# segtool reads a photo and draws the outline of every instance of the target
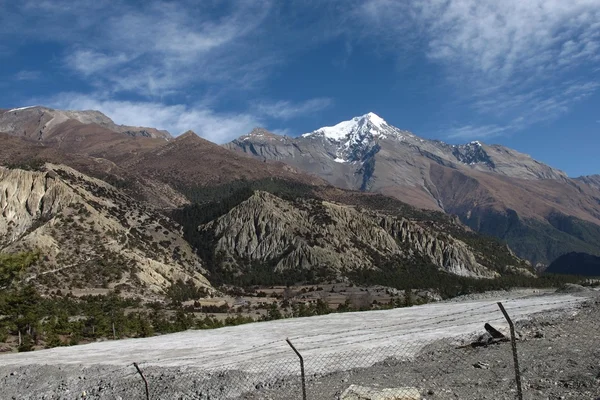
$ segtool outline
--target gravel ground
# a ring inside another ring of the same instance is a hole
[[[313,353],[306,358],[307,398],[311,400],[337,399],[342,391],[352,384],[381,388],[388,387],[415,387],[422,393],[423,399],[516,399],[511,345],[507,342],[474,347],[468,344],[478,340],[477,335],[463,333],[435,341],[422,342],[416,341],[371,348],[369,336],[363,344],[356,337],[350,351]],[[517,323],[519,360],[523,377],[524,399],[595,399],[600,397],[600,292],[581,293],[583,302],[566,302],[566,309],[550,308],[528,316],[521,315]],[[246,399],[250,400],[302,399],[298,360],[288,354],[278,358],[262,357],[259,349],[255,358],[228,366],[230,358],[225,356],[217,369],[212,358],[208,364],[173,366],[174,362],[163,365],[145,362],[141,366],[148,381],[151,399]],[[144,384],[132,364],[124,364],[117,359],[111,364],[112,350],[102,364],[65,364],[57,357],[58,365],[43,365],[24,355],[18,364],[8,365],[0,358],[0,399],[145,399]],[[482,313],[480,331],[484,322],[490,321],[504,333],[496,317],[489,318]],[[432,332],[443,332],[444,321],[439,319],[434,323],[443,327]],[[538,296],[536,301],[547,299],[555,301],[556,296]],[[254,328],[263,331],[271,325],[256,324]],[[74,353],[84,345],[67,349]],[[306,335],[304,344],[310,343],[310,335]],[[432,308],[414,307],[425,312]],[[140,349],[139,359],[143,359],[144,350]]]

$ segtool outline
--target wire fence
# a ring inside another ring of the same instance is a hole
[[[69,388],[71,396],[45,398],[225,400],[387,400],[456,399],[467,400],[492,399],[496,400],[513,399],[600,399],[600,298],[591,297],[585,301],[578,301],[566,309],[553,308],[548,303],[545,312],[522,317],[518,306],[508,307],[504,315],[502,305],[484,305],[440,317],[420,318],[413,328],[406,330],[407,321],[389,321],[370,336],[368,327],[361,326],[351,327],[334,335],[309,334],[264,344],[243,351],[224,354],[221,360],[199,355],[189,355],[193,361],[179,367],[159,367],[159,360],[133,365],[116,373],[106,372],[101,379],[91,374]]]
[[[393,335],[399,324],[390,322],[386,329],[377,331],[377,344],[372,337],[352,341],[352,350],[344,350],[343,340],[335,343],[319,334],[318,341],[310,342],[311,351],[294,353],[294,342],[290,340],[289,357],[272,360],[273,355],[261,359],[260,349],[256,349],[256,359],[247,363],[184,373],[162,386],[155,387],[150,394],[151,399],[173,398],[184,399],[234,399],[261,400],[265,399],[348,400],[479,399],[600,399],[600,300],[589,300],[567,313],[559,311],[532,316],[514,322],[514,341],[519,369],[516,369],[510,330],[510,312],[504,315],[499,307],[492,313],[489,308],[472,310],[446,316],[456,331],[460,331],[460,322],[468,313],[480,315],[480,329],[468,334],[453,335],[439,318],[421,320],[421,327],[414,339],[409,334],[399,338]],[[347,337],[354,332],[350,329],[335,336]],[[395,344],[381,347],[381,341],[386,339]],[[430,340],[423,340],[423,334],[428,331]],[[310,335],[301,337],[306,344]],[[520,394],[517,382],[521,384]]]

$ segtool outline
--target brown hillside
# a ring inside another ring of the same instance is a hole
[[[260,161],[226,149],[199,137],[193,131],[189,131],[158,148],[149,151],[129,160],[124,160],[121,165],[144,176],[155,178],[170,184],[188,186],[212,186],[243,179],[248,180],[257,180],[267,178],[281,178],[309,184],[324,185],[325,181],[317,177],[300,172],[290,166],[280,162]]]

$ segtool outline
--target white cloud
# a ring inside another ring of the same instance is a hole
[[[461,127],[448,129],[444,132],[445,136],[452,139],[484,139],[498,136],[514,134],[540,122],[547,122],[555,120],[567,113],[574,104],[591,96],[600,86],[599,82],[584,82],[568,81],[557,87],[549,89],[542,87],[527,93],[518,93],[513,95],[509,93],[498,93],[496,97],[480,101],[474,106],[489,113],[493,110],[500,115],[508,115],[503,124],[468,124]],[[509,111],[515,109],[520,109],[519,113],[512,115]]]
[[[422,32],[426,39],[428,57],[443,63],[459,73],[467,72],[477,75],[479,79],[508,80],[513,78],[515,73],[554,70],[566,66],[574,69],[582,61],[592,61],[600,59],[597,50],[600,43],[600,3],[596,0],[574,0],[570,1],[556,0],[505,0],[496,2],[473,0],[451,0],[447,1],[429,0],[412,1],[403,5],[394,5],[388,0],[370,0],[363,6],[371,11],[364,15],[379,18],[388,23],[401,17],[402,24],[396,24],[403,32],[410,28]],[[387,24],[378,29],[389,29]]]
[[[109,69],[115,69],[131,60],[131,57],[123,53],[113,55],[109,55],[89,49],[77,49],[66,56],[65,62],[68,67],[86,76],[88,76],[102,72],[103,72]]]
[[[142,95],[161,96],[188,89],[190,84],[214,85],[238,88],[254,84],[266,76],[269,66],[280,61],[274,53],[257,58],[257,49],[252,36],[262,25],[271,8],[271,0],[227,0],[217,6],[211,2],[168,2],[157,0],[132,5],[124,1],[86,0],[75,3],[63,0],[24,1],[8,4],[0,17],[0,35],[12,39],[56,42],[64,46],[64,65],[104,91],[115,93],[126,91]],[[39,26],[45,27],[43,37],[39,33]]]
[[[333,100],[329,98],[315,98],[302,102],[296,103],[288,101],[268,102],[259,103],[256,107],[258,113],[275,119],[286,120],[312,113],[324,110],[333,104]]]
[[[289,8],[273,0],[232,0],[196,2],[184,0],[175,3],[157,0],[132,5],[124,0],[81,0],[76,3],[66,0],[27,0],[12,2],[0,0],[0,34],[3,42],[47,41],[64,46],[63,65],[103,93],[99,104],[106,107],[109,100],[126,95],[146,101],[117,103],[131,110],[134,105],[155,106],[158,117],[152,122],[157,126],[170,126],[174,133],[194,126],[183,127],[184,118],[174,118],[175,109],[190,116],[192,122],[227,116],[213,111],[214,107],[206,104],[194,107],[165,105],[164,98],[195,104],[212,97],[215,104],[234,97],[237,104],[247,100],[250,89],[262,89],[274,67],[288,61],[308,48],[334,40],[345,44],[345,52],[334,61],[341,69],[357,49],[369,48],[375,55],[396,55],[403,63],[421,57],[441,67],[452,86],[458,107],[470,107],[474,114],[472,121],[486,121],[480,126],[467,122],[451,132],[458,137],[505,134],[539,121],[555,118],[568,112],[574,104],[596,92],[600,59],[600,0],[504,0],[495,2],[476,0],[304,0]],[[261,117],[286,121],[327,108],[332,102],[327,97],[300,102],[266,100],[250,106],[250,112],[230,115],[237,120],[259,124]],[[134,118],[131,111],[123,119]],[[43,25],[44,36],[38,32]],[[2,43],[0,49],[10,49]]]
[[[600,61],[600,0],[512,0],[492,1],[470,0],[413,0],[404,2],[389,0],[366,0],[358,3],[351,16],[359,24],[360,40],[370,40],[395,52],[402,59],[411,49],[422,48],[430,61],[443,67],[448,81],[452,83],[459,104],[472,107],[481,117],[519,122],[514,127],[520,129],[529,124],[555,118],[568,112],[575,104],[598,90],[597,66]],[[478,127],[469,124],[453,133],[459,137],[495,135],[514,130],[487,123]]]
[[[252,115],[244,113],[219,113],[209,108],[201,106],[195,107],[181,104],[169,105],[158,102],[144,101],[123,101],[103,99],[101,94],[86,95],[75,93],[64,93],[42,102],[58,109],[97,110],[105,114],[118,124],[153,127],[160,129],[165,129],[176,136],[188,130],[192,130],[202,137],[217,143],[225,143],[250,131],[253,127],[261,125],[261,120]]]

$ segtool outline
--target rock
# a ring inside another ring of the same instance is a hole
[[[493,338],[491,334],[487,332],[478,337],[478,339],[471,345],[476,346],[484,346],[492,343],[493,342]]]
[[[474,364],[473,365],[474,368],[483,369],[489,369],[489,364],[481,362],[478,362]]]
[[[487,322],[484,326],[485,330],[495,339],[504,339],[506,338],[504,334],[503,334],[489,324]]]
[[[380,389],[378,388],[372,388],[355,385],[350,385],[341,395],[339,399],[342,400],[421,400],[421,395],[418,389],[411,387],[389,388]]]

